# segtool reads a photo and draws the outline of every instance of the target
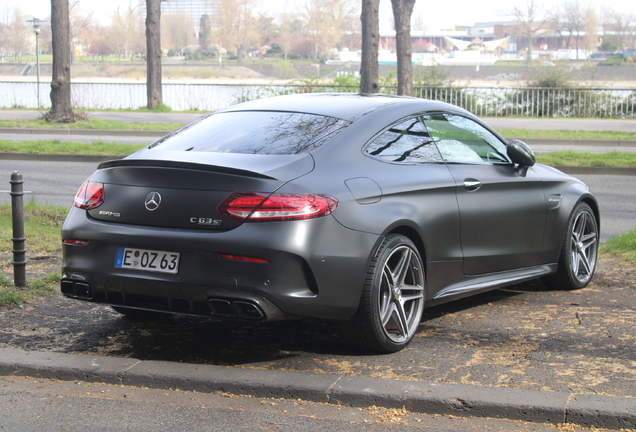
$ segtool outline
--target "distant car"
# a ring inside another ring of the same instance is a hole
[[[377,352],[394,352],[406,347],[418,329],[424,307],[537,278],[558,289],[584,288],[593,276],[597,257],[600,212],[596,201],[584,183],[550,167],[536,164],[532,150],[519,140],[508,142],[476,117],[454,105],[422,99],[378,95],[310,94],[269,98],[241,104],[212,113],[168,135],[123,160],[104,162],[79,190],[63,227],[63,262],[62,293],[68,297],[111,305],[116,311],[132,316],[180,314],[259,322],[302,318],[339,321],[344,338],[360,348]]]

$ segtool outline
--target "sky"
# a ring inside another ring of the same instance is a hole
[[[421,15],[424,23],[428,30],[452,29],[454,25],[472,25],[477,22],[497,21],[511,19],[511,14],[515,6],[523,7],[525,0],[489,0],[485,1],[467,0],[452,0],[448,1],[430,0],[416,0],[413,16]],[[130,3],[137,4],[139,0],[77,0],[84,11],[92,11],[101,24],[108,24],[110,15],[118,7],[124,9],[129,7]],[[10,10],[17,6],[26,14],[42,19],[50,14],[50,0],[3,0],[0,13],[6,13],[6,7]],[[264,10],[274,13],[287,11],[294,12],[301,0],[261,0]],[[622,0],[581,0],[581,4],[589,4],[595,7],[602,4],[623,12],[636,13],[636,4]],[[381,0],[380,6],[381,26],[381,31],[391,30],[392,13],[390,0]],[[544,3],[551,6],[562,2],[558,0]]]

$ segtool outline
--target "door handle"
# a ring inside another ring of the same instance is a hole
[[[472,192],[478,190],[481,186],[481,182],[477,180],[473,179],[465,179],[464,181],[464,185],[465,189]]]

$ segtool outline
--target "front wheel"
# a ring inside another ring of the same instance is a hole
[[[367,273],[358,311],[345,326],[345,336],[355,345],[366,350],[383,353],[394,353],[406,347],[415,334],[420,322],[425,301],[424,268],[420,255],[411,240],[404,236],[395,234],[388,236],[373,259]]]
[[[596,264],[599,240],[599,231],[596,216],[588,204],[581,203],[576,206],[569,219],[566,237],[561,252],[557,272],[545,279],[546,284],[552,288],[569,290],[582,288],[588,285],[594,273]]]

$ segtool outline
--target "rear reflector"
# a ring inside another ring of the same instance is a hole
[[[327,195],[305,194],[271,194],[234,192],[218,205],[217,212],[227,218],[245,222],[260,222],[302,220],[321,217],[331,214],[338,205],[338,201],[334,198]]]
[[[102,205],[104,201],[104,185],[100,183],[85,181],[80,188],[77,193],[74,200],[73,205],[78,208],[88,210],[96,208]]]
[[[223,254],[219,254],[222,259],[237,261],[245,262],[262,263],[269,263],[270,261],[266,259],[246,256],[237,255]]]
[[[63,239],[63,244],[70,245],[80,246],[84,246],[88,244],[88,241],[81,240],[77,240],[65,239],[64,241]]]

